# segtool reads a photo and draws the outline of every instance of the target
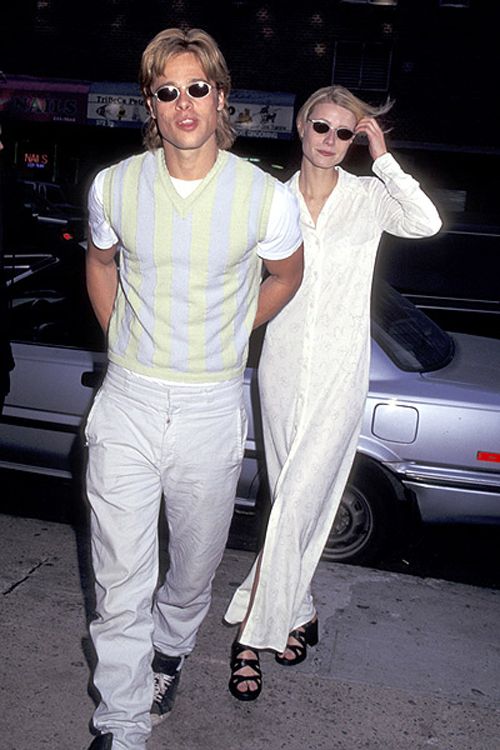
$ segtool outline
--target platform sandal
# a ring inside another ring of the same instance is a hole
[[[260,695],[262,688],[262,675],[258,651],[237,641],[234,641],[231,650],[231,659],[230,663],[231,675],[228,685],[229,690],[234,697],[241,701],[251,701],[256,699]],[[257,686],[253,689],[241,690],[238,688],[243,682],[253,682]],[[237,674],[243,667],[248,667],[252,669],[255,674],[247,675]],[[241,658],[240,654],[246,651],[250,651],[255,654],[255,658]]]
[[[304,661],[307,656],[307,646],[315,646],[318,642],[319,638],[318,627],[318,618],[298,628],[293,630],[289,633],[288,641],[295,639],[298,643],[292,644],[288,643],[283,654],[275,654],[275,659],[280,665],[289,666],[294,666]],[[294,654],[294,658],[288,659],[284,655],[286,651],[290,651]]]

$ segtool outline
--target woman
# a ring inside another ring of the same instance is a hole
[[[387,149],[383,131],[375,118],[389,109],[390,104],[379,108],[370,106],[339,85],[318,90],[305,102],[296,119],[303,152],[300,172],[291,177],[290,188],[299,198],[305,250],[305,280],[294,298],[267,327],[259,373],[266,457],[273,502],[265,542],[250,574],[236,592],[225,615],[227,623],[242,623],[232,650],[230,691],[239,700],[254,700],[262,688],[258,649],[273,649],[279,664],[293,665],[305,660],[307,647],[318,641],[318,621],[309,587],[336,514],[355,455],[368,386],[370,343],[370,295],[377,248],[383,231],[402,237],[427,237],[437,232],[442,224],[434,206],[412,177],[404,173]],[[339,167],[357,134],[365,134],[376,177],[357,177]]]

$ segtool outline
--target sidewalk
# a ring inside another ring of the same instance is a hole
[[[253,704],[238,703],[227,691],[228,653],[233,631],[220,623],[232,590],[244,577],[254,555],[227,549],[215,582],[213,605],[201,631],[196,651],[186,663],[174,713],[154,731],[147,750],[428,750],[500,750],[500,591],[377,571],[345,565],[321,563],[314,585],[320,618],[321,640],[305,662],[290,670],[276,664],[271,654],[263,654],[264,687],[262,696]],[[88,692],[91,652],[86,629],[86,608],[91,604],[86,539],[78,539],[70,526],[0,515],[0,586],[2,594],[0,641],[2,676],[0,691],[1,750],[86,750],[90,740],[88,725],[94,705]]]

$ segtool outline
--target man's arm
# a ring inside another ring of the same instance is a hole
[[[264,260],[264,265],[269,274],[260,287],[256,317],[254,323],[254,329],[265,323],[277,314],[295,294],[301,284],[303,273],[303,244],[290,256],[281,260]]]
[[[105,334],[107,333],[118,285],[118,273],[115,259],[117,244],[103,250],[96,247],[92,241],[90,231],[89,236],[86,260],[86,281],[89,297],[96,316]]]

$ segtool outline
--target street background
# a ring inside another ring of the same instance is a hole
[[[16,179],[46,180],[60,186],[83,216],[88,182],[101,167],[141,149],[141,131],[104,118],[100,126],[62,121],[57,110],[66,100],[48,94],[54,78],[62,89],[105,83],[118,88],[129,82],[135,87],[141,51],[156,32],[170,26],[198,26],[212,33],[226,54],[235,89],[292,95],[297,109],[315,88],[339,82],[375,104],[389,97],[396,100],[389,120],[388,143],[403,167],[416,176],[438,204],[447,228],[458,218],[486,233],[496,226],[487,247],[471,237],[469,249],[454,257],[430,258],[419,268],[418,291],[430,292],[430,280],[466,279],[469,293],[498,305],[500,156],[499,129],[494,116],[500,53],[495,3],[428,0],[380,2],[325,0],[309,3],[250,0],[88,0],[82,3],[59,0],[18,0],[3,12],[0,38],[0,120],[5,148],[1,159],[6,206]],[[246,573],[262,530],[256,516],[236,513],[227,550],[215,582],[213,607],[201,631],[198,647],[186,664],[175,713],[153,736],[151,750],[279,750],[428,750],[496,750],[500,749],[499,680],[500,570],[500,528],[419,526],[372,569],[322,562],[315,579],[322,638],[305,663],[289,671],[277,666],[270,655],[264,657],[264,693],[254,706],[232,700],[227,690],[229,645],[234,634],[220,623],[232,591]],[[94,703],[90,686],[93,656],[86,629],[93,607],[86,512],[79,488],[66,481],[1,472],[0,559],[1,616],[0,747],[4,750],[85,750],[89,741],[88,726]],[[291,140],[238,138],[235,151],[254,158],[283,179],[297,168],[301,150],[293,131]],[[4,209],[4,251],[15,252],[33,241],[28,222]],[[371,171],[365,145],[354,146],[345,167],[359,174]],[[7,82],[18,77],[37,80],[38,94],[13,96]]]
[[[212,608],[201,629],[197,647],[185,664],[174,713],[155,730],[148,746],[153,750],[238,750],[243,747],[258,750],[365,750],[498,750],[500,733],[500,657],[498,639],[500,592],[490,589],[339,564],[321,563],[313,583],[319,613],[321,638],[304,663],[291,669],[278,666],[270,654],[263,654],[264,688],[261,697],[251,706],[234,700],[227,690],[229,648],[235,632],[220,622],[231,594],[248,570],[254,554],[244,551],[227,550],[215,580]],[[3,750],[84,750],[88,744],[88,723],[94,706],[89,685],[93,656],[86,629],[93,603],[88,562],[88,539],[84,526],[74,532],[70,525],[4,515],[0,516],[0,589],[2,593],[0,716],[1,746]]]
[[[377,569],[392,572],[418,576],[436,578],[500,590],[500,527],[494,526],[425,524],[412,526],[406,538],[394,541],[386,555],[376,563]],[[81,495],[81,487],[70,481],[0,470],[0,485],[2,489],[2,509],[4,513],[73,525],[77,529],[86,523],[86,507]],[[255,552],[262,537],[262,520],[252,512],[235,512],[228,542],[230,548]]]

